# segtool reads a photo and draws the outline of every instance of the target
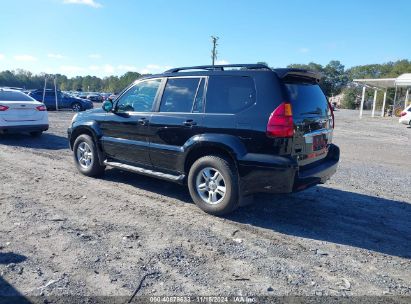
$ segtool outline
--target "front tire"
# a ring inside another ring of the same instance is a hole
[[[205,156],[194,162],[190,169],[188,177],[188,185],[191,197],[197,206],[204,211],[213,215],[223,215],[233,211],[239,206],[239,196],[240,196],[237,170],[234,164],[230,161],[219,156]]]
[[[100,161],[96,145],[93,139],[89,135],[83,134],[78,137],[75,141],[73,146],[74,158],[75,163],[78,170],[84,175],[94,177],[104,174],[105,166],[100,165]]]

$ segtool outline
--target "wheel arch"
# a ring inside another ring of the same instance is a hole
[[[99,156],[100,164],[102,165],[104,164],[105,156],[99,139],[101,138],[101,132],[96,124],[96,122],[90,122],[90,123],[79,125],[74,128],[71,133],[69,141],[70,147],[73,151],[75,140],[81,135],[85,134],[91,136],[94,141],[96,145]]]
[[[200,158],[204,156],[211,155],[218,155],[228,159],[233,162],[238,170],[238,158],[246,154],[246,149],[244,145],[237,137],[229,135],[209,134],[203,134],[205,135],[200,135],[193,138],[189,141],[185,148],[186,151],[184,161],[184,173],[188,174],[190,168],[195,161]]]
[[[76,128],[72,131],[69,141],[70,147],[72,149],[73,149],[74,143],[77,138],[81,135],[85,134],[91,136],[95,141],[96,137],[94,131],[90,128],[86,126],[80,126]]]

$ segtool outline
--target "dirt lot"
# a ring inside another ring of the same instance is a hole
[[[72,116],[71,112],[50,113],[51,129],[38,140],[25,135],[3,136],[0,141],[0,294],[47,295],[119,295],[130,297],[148,273],[137,295],[386,295],[411,295],[411,176],[410,171],[411,129],[399,124],[396,119],[366,117],[359,121],[355,111],[338,111],[334,142],[342,148],[342,161],[338,172],[328,183],[297,194],[282,196],[258,195],[253,205],[241,209],[226,218],[217,218],[203,213],[192,202],[186,189],[174,184],[109,168],[103,179],[95,179],[82,176],[76,171],[66,139],[66,130]]]

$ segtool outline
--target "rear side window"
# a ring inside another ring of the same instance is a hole
[[[199,89],[200,78],[169,78],[167,82],[162,98],[160,108],[160,112],[192,112],[193,106],[197,92]]]
[[[0,101],[35,101],[34,99],[27,95],[21,92],[17,91],[4,91],[0,90]]]
[[[328,104],[326,98],[324,94],[319,86],[315,84],[295,83],[286,83],[285,85],[287,89],[290,101],[292,105],[292,111],[294,116],[327,116],[328,110]]]
[[[256,99],[255,85],[253,79],[249,77],[235,76],[213,76],[209,78],[206,100],[206,113],[237,113],[249,107],[255,103]]]

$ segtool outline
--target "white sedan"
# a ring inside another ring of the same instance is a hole
[[[401,118],[400,116],[399,122],[406,125],[411,125],[411,105],[408,106],[408,107],[401,112]]]
[[[34,136],[40,136],[42,132],[48,130],[49,126],[47,109],[43,103],[39,102],[20,91],[16,90],[0,88],[0,134],[27,132]]]

